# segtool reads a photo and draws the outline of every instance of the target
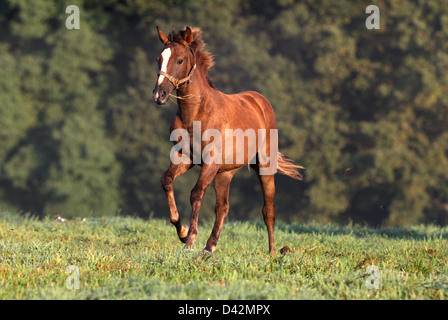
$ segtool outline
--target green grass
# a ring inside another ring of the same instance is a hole
[[[201,251],[211,230],[211,221],[200,226],[195,251],[184,251],[174,229],[166,220],[153,219],[147,220],[121,217],[58,222],[50,219],[38,220],[11,214],[0,214],[0,299],[7,299],[382,299],[448,299],[448,229],[431,226],[419,226],[408,228],[375,230],[354,226],[300,224],[288,225],[277,222],[275,233],[277,253],[273,258],[267,252],[267,234],[262,220],[249,222],[226,222],[217,249],[212,256],[202,256]],[[79,289],[68,289],[66,268],[71,265],[79,267]],[[367,289],[366,284],[369,275],[366,270],[369,265],[378,266],[380,289]],[[284,245],[292,250],[285,254],[278,253]]]

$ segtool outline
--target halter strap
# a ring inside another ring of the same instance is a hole
[[[194,64],[191,68],[186,78],[180,79],[180,80],[172,76],[161,70],[159,71],[158,75],[162,75],[166,77],[175,87],[176,90],[180,88],[183,84],[187,82],[191,82],[191,78],[195,69],[196,69],[196,64]]]

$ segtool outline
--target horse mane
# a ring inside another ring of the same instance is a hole
[[[168,39],[172,42],[178,43],[189,47],[192,49],[195,55],[196,59],[197,68],[200,69],[205,76],[210,87],[215,88],[214,84],[208,75],[208,70],[214,66],[214,62],[213,55],[209,51],[204,48],[205,44],[202,38],[202,29],[195,27],[191,29],[193,36],[193,41],[188,44],[184,41],[185,28],[177,32],[175,31],[171,31],[168,36]]]

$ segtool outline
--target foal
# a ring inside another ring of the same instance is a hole
[[[183,148],[172,149],[170,168],[163,174],[161,182],[167,198],[170,212],[170,221],[176,228],[178,236],[187,249],[192,248],[197,236],[198,215],[206,189],[214,179],[214,186],[216,194],[215,221],[211,234],[204,250],[210,253],[214,251],[224,222],[229,210],[229,190],[231,181],[235,173],[244,166],[249,165],[255,172],[261,184],[264,200],[262,212],[267,229],[270,253],[275,253],[274,244],[274,224],[275,220],[274,203],[275,184],[274,175],[276,171],[301,181],[302,176],[297,169],[304,169],[277,151],[277,132],[273,108],[263,96],[255,92],[245,92],[228,95],[217,90],[206,73],[214,64],[212,56],[204,47],[200,28],[187,28],[167,35],[157,28],[159,37],[165,48],[157,59],[159,64],[158,78],[153,94],[154,101],[160,105],[166,104],[170,96],[178,97],[178,109],[170,128],[172,141],[174,132],[182,132],[186,135],[174,135],[175,144],[182,144]],[[173,181],[196,164],[202,167],[196,184],[191,192],[190,200],[192,209],[190,228],[182,225],[176,205],[173,190]],[[229,129],[239,133],[244,132],[243,136],[236,134],[228,136]],[[253,140],[249,138],[251,132],[260,133]],[[183,161],[173,161],[173,156],[177,157]],[[211,140],[212,135],[214,144],[206,142]],[[171,94],[176,90],[176,95]]]

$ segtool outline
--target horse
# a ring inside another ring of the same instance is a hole
[[[161,183],[167,199],[170,213],[170,221],[175,227],[179,238],[185,245],[184,249],[192,249],[198,233],[198,216],[205,192],[214,179],[216,198],[214,225],[203,252],[212,253],[216,248],[221,231],[229,211],[229,196],[230,184],[235,173],[243,167],[247,166],[255,172],[261,184],[264,201],[262,212],[268,235],[269,253],[275,254],[274,237],[275,212],[274,207],[275,182],[274,177],[276,171],[299,181],[303,178],[300,170],[304,168],[277,151],[276,123],[274,111],[268,100],[259,93],[250,91],[233,94],[226,94],[216,89],[208,74],[208,70],[214,65],[213,56],[205,47],[201,29],[186,27],[178,32],[172,31],[167,35],[157,27],[158,36],[164,47],[157,59],[159,66],[156,84],[153,93],[153,99],[159,105],[165,105],[171,96],[177,99],[177,111],[170,127],[171,139],[176,144],[185,143],[183,148],[173,148],[170,154],[183,161],[171,161],[170,166],[162,176]],[[190,226],[182,225],[176,205],[173,188],[175,180],[196,165],[201,167],[198,179],[190,195],[190,203],[192,208]],[[263,134],[256,135],[255,139],[249,139],[249,133],[257,131]],[[244,133],[237,142],[238,134],[226,135],[229,131]],[[267,170],[273,162],[276,170]],[[183,134],[173,135],[174,131]],[[273,161],[266,162],[267,157]],[[208,156],[204,158],[204,151]]]

